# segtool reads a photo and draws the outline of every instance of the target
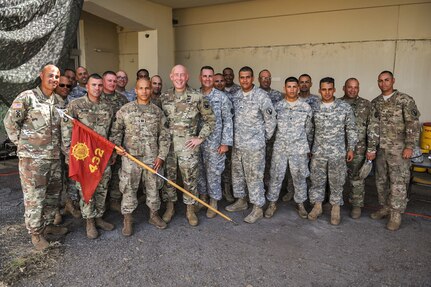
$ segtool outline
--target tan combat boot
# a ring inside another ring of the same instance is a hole
[[[162,217],[163,221],[167,223],[169,223],[170,222],[172,218],[175,213],[174,204],[174,202],[170,201],[169,200],[166,204],[166,210]]]
[[[209,198],[208,194],[201,194],[199,197],[200,199],[206,203],[208,203],[209,199]],[[202,203],[197,203],[196,207],[195,208],[195,212],[199,212],[203,207],[204,209],[204,205],[200,204]]]
[[[62,223],[62,216],[58,207],[55,213],[53,224],[56,225],[58,225]]]
[[[223,192],[223,196],[224,196],[227,202],[232,203],[235,201],[234,197],[232,195],[231,189],[231,185],[229,183],[225,183],[224,186]]]
[[[274,214],[277,209],[276,202],[270,202],[264,214],[265,218],[271,218]]]
[[[74,202],[69,198],[66,201],[64,209],[65,212],[68,213],[75,218],[81,218],[81,213],[79,209],[75,208]]]
[[[396,211],[391,210],[389,220],[386,226],[387,229],[393,231],[394,231],[398,230],[401,224],[401,213]]]
[[[359,219],[361,216],[361,207],[353,206],[352,210],[351,211],[350,215],[352,219]]]
[[[336,204],[335,204],[333,205],[332,206],[331,215],[331,219],[330,221],[331,225],[339,225],[341,220],[340,211],[340,205]]]
[[[244,220],[246,223],[250,223],[250,224],[254,223],[259,219],[263,218],[263,209],[260,207],[256,205],[253,205],[253,207],[252,211],[248,216],[244,218]]]
[[[208,208],[206,214],[207,218],[212,218],[216,217],[217,213]],[[211,198],[210,201],[210,206],[215,209],[217,210],[218,209],[217,204],[218,201],[215,199]]]
[[[31,234],[31,240],[33,245],[37,251],[41,251],[49,247],[49,243],[47,241],[42,235],[36,234]]]
[[[127,214],[124,214],[123,225],[122,234],[125,236],[131,236],[133,233],[133,217],[131,213]]]
[[[375,220],[378,220],[383,218],[389,215],[390,213],[390,208],[387,206],[383,206],[382,208],[377,211],[370,214],[370,217]]]
[[[119,200],[115,200],[111,199],[110,202],[110,204],[109,209],[116,212],[121,213],[121,202]]]
[[[96,226],[100,228],[105,231],[112,231],[115,227],[114,225],[110,223],[105,221],[100,217],[101,218],[95,218],[95,222]]]
[[[285,202],[287,202],[291,200],[292,200],[293,196],[294,196],[294,192],[290,191],[289,191],[282,197],[282,201]]]
[[[322,214],[322,203],[320,202],[316,202],[312,210],[308,215],[308,219],[313,221],[318,219],[317,218]]]
[[[95,221],[94,218],[88,218],[86,221],[86,228],[87,238],[92,239],[96,239],[98,236],[98,232],[95,225]]]
[[[304,219],[307,219],[308,215],[308,214],[305,208],[303,203],[299,203],[298,205],[297,203],[297,212],[300,217]]]
[[[235,203],[232,204],[225,207],[226,210],[230,212],[235,212],[244,210],[248,209],[248,204],[246,199],[244,198],[238,198]]]
[[[195,212],[195,206],[192,204],[187,204],[186,217],[188,221],[191,226],[197,226],[198,224],[198,218]]]
[[[152,209],[150,211],[150,216],[149,223],[155,226],[160,229],[165,229],[167,226],[166,222],[161,219],[158,213],[158,210]]]
[[[45,227],[43,231],[43,235],[45,236],[49,234],[56,235],[64,235],[68,233],[68,229],[65,227],[53,225],[49,225]]]

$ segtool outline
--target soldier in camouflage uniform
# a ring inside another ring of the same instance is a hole
[[[136,88],[137,100],[129,103],[120,108],[116,115],[116,120],[113,124],[110,140],[118,146],[122,145],[128,153],[147,165],[158,171],[163,164],[169,151],[170,139],[169,132],[166,126],[166,119],[161,109],[151,103],[151,85],[148,79],[142,78],[137,81]],[[133,220],[132,213],[138,206],[137,192],[141,181],[145,185],[146,195],[146,204],[150,210],[149,223],[154,225],[158,228],[163,229],[168,225],[159,217],[158,211],[160,208],[160,200],[159,191],[157,183],[157,176],[139,166],[124,155],[122,158],[122,167],[120,171],[120,190],[123,196],[121,204],[121,212],[124,217],[124,226],[122,232],[124,236],[130,236],[133,232],[132,224]]]
[[[76,69],[76,73],[77,85],[73,88],[68,96],[67,101],[70,102],[75,99],[79,98],[83,96],[87,93],[87,91],[85,87],[87,83],[89,74],[88,73],[87,69],[81,66],[80,66]]]
[[[241,88],[238,84],[234,83],[234,72],[232,68],[228,67],[227,67],[223,69],[223,76],[225,80],[225,92],[227,96],[231,99],[232,96],[236,94],[236,92],[240,90]]]
[[[253,85],[253,70],[247,66],[240,69],[239,75],[241,88],[233,97],[234,115],[234,145],[232,153],[232,179],[234,195],[237,200],[236,202],[226,207],[226,210],[231,212],[245,210],[248,208],[246,188],[248,190],[248,194],[250,201],[253,205],[253,211],[243,220],[248,223],[253,223],[263,217],[263,212],[262,207],[265,203],[265,193],[263,179],[265,164],[265,142],[271,138],[274,132],[276,125],[276,114],[270,99],[265,91]]]
[[[367,137],[367,133],[369,133],[368,126],[369,126],[371,111],[371,102],[359,96],[359,81],[353,77],[346,80],[343,90],[345,94],[341,99],[346,102],[351,106],[354,113],[358,137],[358,141],[355,147],[353,160],[347,163],[349,180],[350,182],[351,191],[349,195],[349,201],[352,205],[351,216],[354,219],[358,219],[361,215],[361,209],[364,205],[365,179],[361,178],[359,174],[359,171],[366,159],[366,152],[375,152],[375,149],[367,149],[367,141],[376,141],[376,138],[371,135]]]
[[[227,201],[231,203],[235,201],[234,200],[231,189],[231,156],[232,150],[230,147],[229,150],[225,153],[226,157],[225,164],[225,168],[222,174],[223,189],[223,196]],[[226,94],[225,85],[226,87],[226,82],[224,76],[220,73],[216,73],[214,76],[214,87],[218,90]]]
[[[160,98],[162,90],[162,79],[159,75],[155,75],[151,77],[151,102],[161,108],[161,102]]]
[[[20,179],[24,197],[25,217],[25,225],[31,236],[32,243],[37,250],[42,250],[50,246],[44,237],[48,233],[54,233],[65,234],[68,229],[52,225],[59,198],[59,194],[62,187],[62,180],[60,154],[60,144],[61,140],[60,127],[60,116],[56,108],[63,108],[64,103],[61,97],[53,92],[59,83],[60,71],[55,65],[46,65],[40,72],[41,85],[32,90],[24,91],[16,97],[6,115],[4,122],[5,128],[10,140],[17,146],[18,150]]]
[[[215,125],[215,117],[208,101],[202,94],[186,87],[189,76],[186,68],[181,65],[173,66],[170,77],[174,87],[170,89],[161,95],[162,109],[166,117],[172,142],[166,162],[167,177],[172,180],[177,179],[177,167],[179,167],[185,188],[194,195],[198,196],[197,184],[199,153],[199,145],[213,132]],[[165,185],[163,196],[163,200],[167,202],[166,211],[163,216],[164,222],[169,222],[174,214],[174,204],[177,200],[177,193],[174,187]],[[195,226],[199,223],[194,208],[195,200],[186,195],[183,195],[183,201],[187,206],[186,216],[190,225]],[[203,125],[200,131],[198,131],[198,120],[203,120]]]
[[[130,91],[128,91],[127,92],[126,87],[128,83],[128,76],[126,72],[121,70],[120,70],[116,72],[117,79],[116,92],[117,92],[121,94],[126,97],[128,101],[132,101],[134,100],[135,94]]]
[[[332,207],[330,224],[337,225],[341,222],[340,213],[340,206],[343,205],[343,198],[342,193],[347,171],[346,161],[350,163],[353,159],[355,146],[357,142],[357,135],[354,115],[350,105],[343,101],[334,97],[335,89],[334,78],[327,77],[320,80],[320,87],[319,91],[322,97],[322,101],[319,106],[314,112],[314,127],[315,129],[310,171],[311,171],[310,203],[314,204],[313,210],[308,214],[308,219],[315,220],[322,214],[322,203],[324,199],[327,179],[329,177],[330,197],[329,201]]]
[[[101,97],[103,99],[111,105],[114,114],[114,118],[119,109],[130,101],[122,94],[116,91],[117,82],[117,78],[116,74],[112,71],[107,71],[102,75],[103,83],[103,91]],[[121,160],[118,160],[112,165],[111,170],[111,178],[108,186],[109,204],[109,208],[112,210],[121,213],[121,201],[122,195],[119,189],[119,171],[121,167]]]
[[[105,138],[109,137],[113,116],[114,116],[111,104],[101,98],[103,87],[103,81],[99,74],[91,74],[86,86],[88,92],[86,96],[82,97],[71,102],[66,109],[66,113],[84,124]],[[114,225],[103,220],[102,217],[105,211],[105,202],[107,194],[108,183],[111,177],[111,169],[112,159],[106,168],[98,185],[93,195],[88,204],[84,202],[80,183],[76,183],[81,197],[80,204],[82,216],[86,221],[87,238],[94,239],[98,237],[96,226],[104,230],[110,231],[114,229]],[[61,123],[63,146],[62,144],[63,152],[66,156],[68,162],[73,126],[72,122],[66,118]]]
[[[210,205],[217,210],[217,202],[222,199],[221,180],[221,176],[225,166],[225,154],[233,143],[232,105],[230,101],[224,93],[214,88],[214,78],[213,80],[214,71],[212,67],[208,66],[203,66],[200,72],[201,92],[209,102],[216,118],[216,124],[214,130],[208,138],[201,144],[201,164],[198,183],[198,190],[206,202],[208,194],[210,198]],[[208,218],[214,218],[217,214],[213,211],[208,209],[206,214]]]
[[[277,114],[277,126],[275,139],[274,150],[271,167],[271,174],[267,198],[270,203],[265,212],[265,218],[271,218],[276,210],[276,203],[278,199],[287,168],[289,168],[292,175],[295,192],[294,198],[298,208],[297,209],[300,217],[306,219],[308,215],[303,204],[307,199],[307,184],[306,179],[309,175],[309,154],[313,138],[312,109],[308,104],[298,99],[298,79],[294,77],[288,77],[285,82],[285,99],[278,102],[275,106],[275,110]]]
[[[419,118],[420,114],[412,97],[393,88],[395,80],[391,71],[382,71],[378,77],[378,84],[382,94],[377,97],[371,102],[373,107],[371,114],[371,129],[379,135],[379,143],[377,151],[377,155],[367,152],[367,156],[377,156],[376,161],[376,185],[378,193],[379,204],[383,207],[370,215],[372,219],[380,219],[389,215],[389,219],[386,228],[394,231],[399,229],[401,222],[401,214],[405,211],[408,199],[406,187],[410,178],[410,159],[414,149],[418,144],[420,131]]]
[[[260,86],[260,88],[267,92],[269,98],[270,98],[273,105],[275,108],[276,103],[283,99],[283,94],[280,92],[271,88],[271,84],[272,82],[271,78],[271,74],[268,70],[264,69],[265,70],[260,71],[258,79]],[[266,144],[266,158],[265,162],[264,183],[267,188],[269,186],[270,176],[271,161],[273,152],[273,148],[275,139],[275,133]]]
[[[299,99],[305,102],[311,106],[312,110],[317,109],[320,103],[320,96],[311,94],[310,89],[312,86],[312,79],[310,75],[306,74],[303,74],[298,77],[299,83]],[[294,189],[292,177],[289,170],[287,171],[288,183],[287,190],[288,190],[287,194],[281,199],[286,202],[292,200],[294,193]],[[308,188],[310,187],[309,177],[307,180]]]

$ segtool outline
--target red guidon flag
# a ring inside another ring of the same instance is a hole
[[[114,149],[115,145],[86,126],[77,120],[73,118],[73,125],[72,138],[69,156],[69,177],[80,183],[82,190],[84,200],[87,204],[94,194],[95,190],[101,179],[108,162]]]

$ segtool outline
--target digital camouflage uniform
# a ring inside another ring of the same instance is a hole
[[[201,149],[200,164],[198,182],[198,190],[200,194],[209,194],[210,197],[216,200],[221,200],[222,196],[221,183],[221,177],[223,170],[224,172],[226,155],[218,153],[218,148],[222,145],[232,146],[233,140],[232,104],[225,94],[217,89],[213,88],[209,94],[204,96],[209,102],[214,113],[216,121],[215,127],[213,131],[201,145]]]
[[[358,96],[354,99],[352,99],[347,96],[343,96],[341,99],[349,104],[352,108],[355,118],[356,128],[358,136],[358,141],[355,147],[353,160],[347,163],[349,180],[350,182],[351,191],[349,195],[349,202],[355,207],[364,207],[365,179],[361,179],[359,175],[360,169],[364,163],[366,158],[366,152],[375,152],[375,149],[367,149],[367,141],[376,140],[376,136],[367,136],[370,132],[368,128],[370,122],[371,110],[371,102]]]
[[[108,185],[108,190],[109,198],[116,201],[120,202],[122,197],[121,193],[119,189],[119,171],[121,167],[122,162],[120,159],[114,163],[111,167],[111,177],[110,181]],[[114,118],[115,122],[115,116],[118,110],[123,106],[129,102],[127,98],[122,94],[116,91],[112,94],[108,94],[102,93],[101,98],[107,101],[111,106],[113,110]]]
[[[166,160],[166,168],[167,178],[175,181],[177,177],[177,167],[180,170],[184,184],[184,188],[196,196],[198,195],[197,187],[199,155],[200,153],[200,147],[191,150],[185,147],[187,141],[194,137],[198,137],[204,140],[211,134],[215,126],[215,117],[208,101],[203,95],[196,91],[188,88],[182,94],[175,94],[174,89],[172,88],[161,95],[162,109],[167,119],[167,123],[171,137],[171,144],[169,153]],[[164,185],[163,200],[177,202],[177,192],[173,186]],[[182,200],[186,204],[195,204],[194,200],[188,196],[184,195]],[[200,131],[198,131],[198,121],[203,119],[203,125]]]
[[[45,226],[53,223],[55,213],[59,200],[59,196],[62,186],[62,180],[60,154],[61,135],[60,126],[61,118],[56,108],[63,108],[64,103],[60,96],[53,93],[50,97],[46,97],[38,87],[34,89],[21,92],[13,102],[4,119],[4,125],[10,140],[18,147],[17,154],[19,158],[19,170],[24,199],[25,215],[25,224],[30,234],[40,234]]]
[[[265,204],[265,192],[263,183],[263,179],[265,166],[265,142],[272,137],[276,126],[276,114],[270,99],[265,91],[255,86],[245,97],[241,89],[233,96],[234,118],[234,145],[232,153],[232,181],[234,196],[236,198],[243,198],[247,195],[246,190],[247,188],[250,202],[254,205],[261,207]]]
[[[303,203],[307,198],[307,186],[306,179],[309,175],[309,168],[308,166],[309,160],[308,156],[312,142],[313,137],[312,110],[308,104],[302,101],[298,100],[294,103],[290,103],[286,100],[282,100],[275,105],[275,110],[277,114],[277,126],[271,168],[271,174],[267,198],[270,202],[276,202],[279,196],[281,187],[288,167],[293,178],[293,184],[296,190],[294,197],[296,203]]]
[[[275,132],[272,137],[266,143],[266,150],[265,163],[264,182],[266,186],[269,186],[270,176],[271,163],[275,138]],[[275,107],[276,103],[283,99],[283,94],[279,91],[272,89],[268,90],[270,91],[266,91],[274,107]]]
[[[311,167],[310,165],[311,177],[310,200],[311,204],[323,202],[325,193],[327,178],[329,178],[330,196],[329,200],[331,205],[343,205],[343,198],[342,193],[347,171],[346,158],[346,153],[349,149],[353,151],[357,142],[357,135],[354,114],[349,104],[339,99],[335,99],[333,103],[327,108],[322,102],[314,112],[314,140],[312,150]]]
[[[312,110],[316,110],[319,106],[321,101],[321,97],[317,95],[311,94],[306,98],[300,97],[299,96],[299,100],[302,101],[306,102],[312,109]],[[289,193],[293,193],[294,192],[294,188],[292,176],[289,170],[287,170],[287,178],[288,180],[287,185],[287,189]],[[310,179],[308,176],[307,181],[308,188],[309,188],[311,184],[310,183]]]
[[[79,98],[82,97],[87,94],[87,91],[85,87],[80,87],[82,86],[76,85],[71,91],[67,97],[67,103],[70,103],[71,101]]]
[[[123,146],[127,152],[148,166],[152,167],[155,159],[158,158],[165,160],[169,150],[170,138],[168,130],[166,126],[166,119],[162,111],[155,105],[151,103],[146,105],[133,101],[123,106],[116,114],[116,120],[113,124],[110,140],[118,146]],[[122,166],[120,170],[120,190],[123,196],[121,203],[121,214],[131,214],[138,205],[137,193],[141,180],[144,185],[146,193],[146,204],[152,210],[159,210],[160,206],[160,199],[158,185],[157,176],[136,164],[125,156],[122,156]]]
[[[67,114],[78,120],[103,137],[108,138],[111,128],[112,120],[114,115],[111,105],[101,98],[98,104],[90,101],[87,95],[69,103],[66,109]],[[111,177],[111,167],[108,165],[105,170],[99,183],[93,195],[88,204],[84,202],[80,184],[77,181],[77,187],[80,193],[81,198],[80,203],[81,212],[84,219],[93,218],[101,218],[105,211],[105,203],[107,192],[108,184]],[[61,125],[63,140],[62,148],[66,156],[66,160],[68,160],[71,141],[73,124],[71,120],[64,118]]]
[[[376,185],[378,193],[378,198],[381,205],[390,207],[393,210],[402,213],[404,212],[407,204],[407,192],[406,187],[410,178],[410,159],[402,159],[402,153],[405,148],[414,149],[418,144],[420,129],[419,118],[420,114],[416,106],[414,99],[408,95],[395,90],[394,94],[386,102],[381,94],[372,101],[373,109],[371,115],[371,119],[372,129],[379,134],[379,145],[377,150],[376,165]]]

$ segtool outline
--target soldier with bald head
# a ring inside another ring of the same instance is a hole
[[[167,119],[167,124],[171,136],[172,142],[166,162],[167,179],[176,180],[179,167],[185,188],[194,195],[198,197],[197,185],[199,154],[200,145],[213,131],[216,123],[215,116],[211,108],[209,101],[200,93],[187,87],[189,76],[187,69],[181,65],[175,65],[171,71],[170,77],[173,87],[161,95],[162,109]],[[167,201],[167,208],[162,220],[169,222],[174,214],[174,204],[177,200],[177,193],[174,187],[165,185],[163,197],[164,201]],[[183,201],[187,206],[186,216],[190,225],[195,227],[198,223],[198,219],[194,209],[195,200],[186,195],[183,195]],[[200,129],[198,129],[198,123],[201,119],[203,121]]]
[[[59,83],[60,71],[55,65],[49,64],[42,68],[40,73],[41,85],[31,90],[26,90],[16,97],[6,115],[4,122],[5,128],[10,139],[18,148],[20,179],[24,197],[25,216],[25,224],[28,231],[31,235],[31,239],[35,249],[40,250],[46,249],[49,245],[45,237],[48,233],[63,234],[67,233],[67,228],[53,225],[54,217],[59,199],[59,193],[62,187],[62,179],[60,155],[61,151],[60,147],[61,139],[60,126],[61,118],[57,108],[64,108],[64,103],[61,97],[54,92]]]

